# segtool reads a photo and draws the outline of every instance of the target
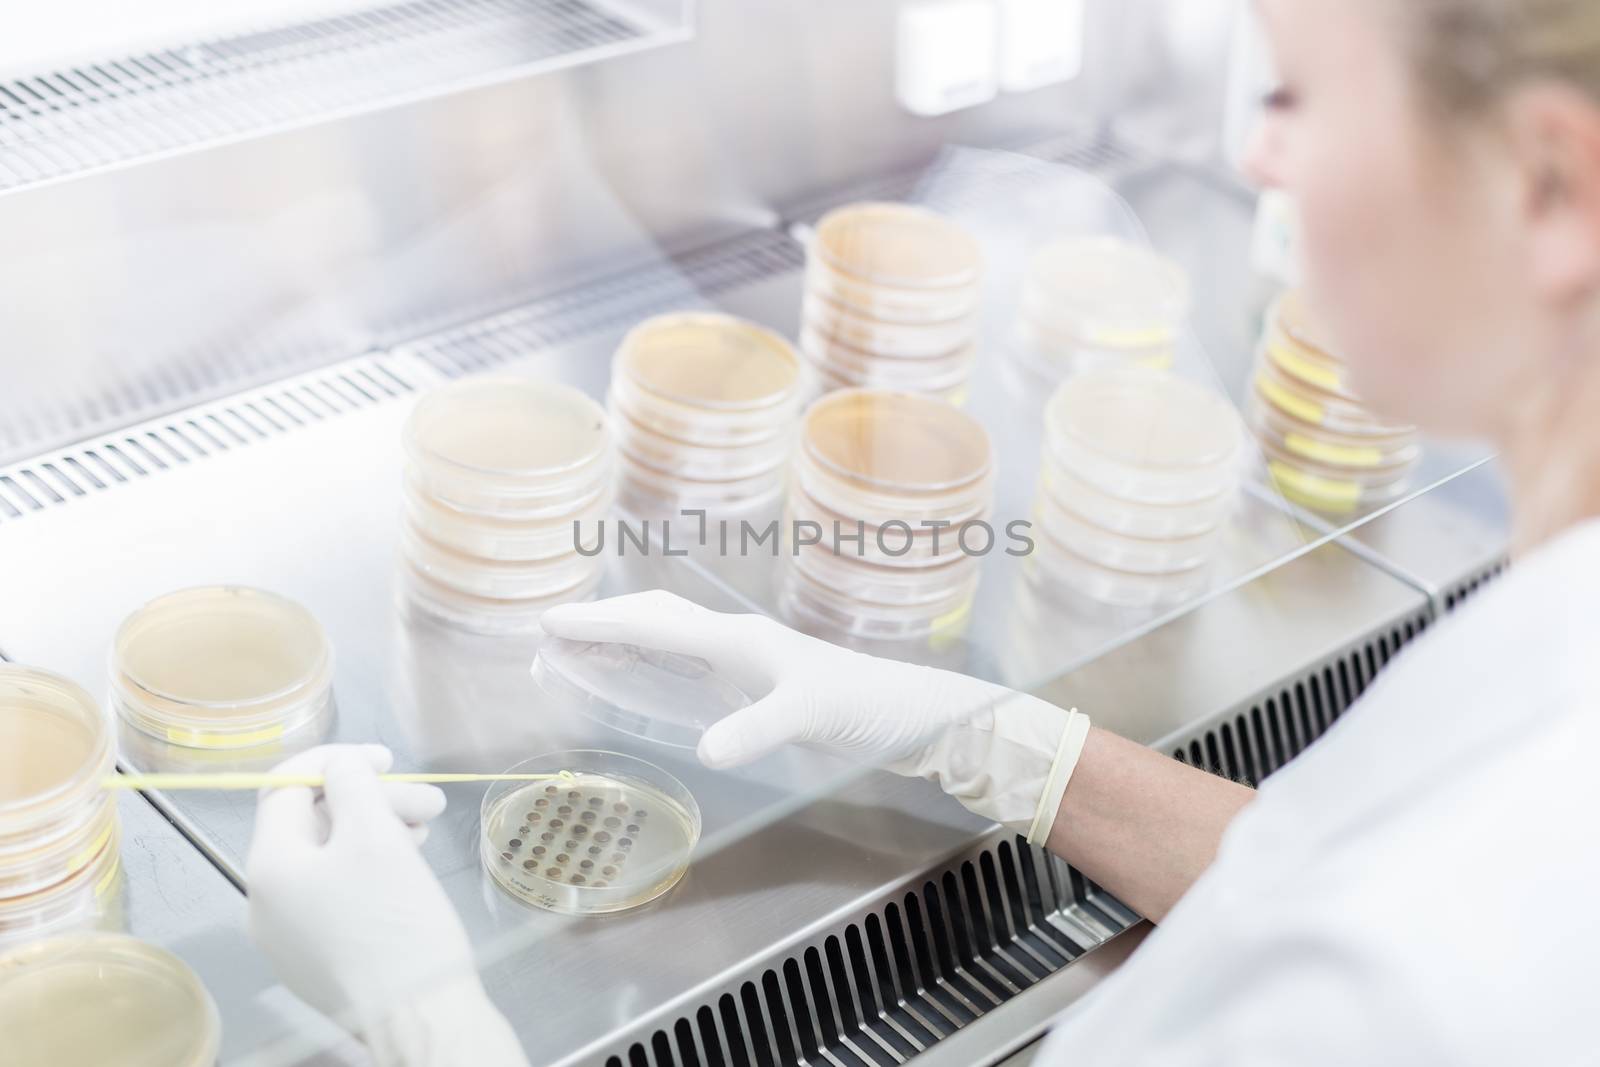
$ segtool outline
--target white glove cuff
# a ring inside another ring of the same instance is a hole
[[[1065,792],[1082,753],[1091,725],[1089,718],[1074,708],[1070,712],[1041,797],[1026,839],[1032,845],[1043,846],[1047,841],[1056,819]]]

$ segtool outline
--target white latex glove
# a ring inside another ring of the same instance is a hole
[[[287,988],[361,1037],[381,1067],[525,1067],[526,1060],[511,1028],[489,1000],[478,978],[467,936],[442,887],[420,853],[409,822],[421,824],[444,811],[444,793],[432,785],[382,784],[375,775],[389,768],[393,757],[382,745],[326,746],[299,755],[277,768],[284,773],[323,774],[324,788],[290,787],[262,791],[247,867],[251,935]]]
[[[540,621],[547,634],[576,641],[628,644],[698,657],[756,701],[710,727],[701,739],[698,752],[705,765],[720,769],[746,763],[791,742],[817,746],[902,774],[930,779],[973,811],[1042,844],[1048,835],[1089,727],[1087,717],[1006,688],[952,672],[876,658],[802,635],[764,616],[715,613],[667,592],[658,590],[589,603],[555,606]]]

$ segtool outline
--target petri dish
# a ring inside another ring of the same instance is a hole
[[[683,509],[702,509],[723,515],[731,510],[744,511],[781,496],[789,471],[782,465],[751,477],[725,480],[695,479],[677,476],[639,463],[624,454],[621,497],[626,509],[653,514],[664,510],[670,513]]]
[[[866,492],[876,489],[890,494],[919,495],[985,496],[980,487],[992,471],[992,448],[986,429],[972,417],[936,400],[908,393],[882,390],[847,390],[831,394],[814,403],[805,416],[802,433],[802,452],[822,471]]]
[[[876,356],[887,358],[921,359],[945,356],[972,347],[978,332],[979,323],[976,316],[941,323],[925,324],[892,323],[874,319],[808,292],[802,301],[802,322],[817,334]]]
[[[407,477],[403,494],[405,523],[424,538],[451,549],[488,560],[529,561],[546,559],[572,552],[577,545],[592,547],[600,535],[601,525],[614,504],[614,488],[609,480],[595,498],[574,508],[571,513],[532,520],[477,514],[455,508],[426,494],[413,479]]]
[[[1023,317],[1017,323],[1017,351],[1020,357],[1028,360],[1039,368],[1064,373],[1080,373],[1106,368],[1112,369],[1130,367],[1162,371],[1170,370],[1175,362],[1175,344],[1172,338],[1160,338],[1144,344],[1132,345],[1095,344],[1073,336],[1060,333]]]
[[[1180,265],[1150,248],[1115,237],[1072,238],[1047,245],[1030,257],[1021,308],[1025,317],[1042,327],[1078,338],[1094,347],[1139,348],[1173,343],[1190,309],[1191,293],[1188,276]]]
[[[412,475],[423,493],[464,510],[492,512],[510,510],[526,517],[548,507],[559,511],[591,496],[609,476],[608,440],[603,409],[586,395],[570,387],[512,377],[469,378],[429,392],[417,403],[405,425],[402,439]]]
[[[1359,402],[1343,365],[1325,354],[1309,348],[1288,335],[1278,323],[1270,323],[1262,339],[1262,354],[1287,376],[1312,387],[1351,401]]]
[[[869,317],[886,322],[913,324],[937,323],[969,317],[978,310],[982,295],[981,287],[975,283],[955,286],[910,288],[869,282],[831,265],[820,257],[812,256],[806,265],[805,289],[833,303],[851,308]]]
[[[810,255],[841,275],[871,286],[889,286],[907,289],[948,289],[972,286],[980,279],[981,253],[974,238],[954,222],[924,207],[886,202],[860,202],[832,210],[817,222],[808,250]]]
[[[701,814],[693,797],[680,781],[652,763],[619,753],[594,750],[573,750],[540,755],[509,768],[507,774],[571,773],[572,779],[558,782],[496,782],[486,791],[481,808],[480,857],[484,868],[499,887],[515,899],[546,910],[575,915],[609,914],[639,907],[665,894],[684,876],[701,831]]]
[[[1386,422],[1360,402],[1316,389],[1283,373],[1271,359],[1257,359],[1253,389],[1264,401],[1284,414],[1303,423],[1351,436],[1388,438],[1413,431],[1411,427]]]
[[[793,348],[784,338],[765,328],[727,314],[696,312],[656,316],[638,325],[625,336],[614,358],[613,377],[625,377],[646,394],[646,399],[660,398],[685,407],[722,412],[767,412],[793,402],[800,379],[800,362]],[[696,440],[690,425],[685,440]]]
[[[114,926],[121,921],[121,895],[120,830],[114,827],[109,837],[88,862],[42,888],[14,896],[0,896],[0,945],[9,945],[74,930],[97,929]]]
[[[130,725],[167,742],[198,748],[238,748],[272,743],[323,716],[332,694],[333,652],[323,628],[306,608],[277,594],[241,586],[215,586],[178,591],[149,602],[124,620],[114,637],[111,654],[111,693],[116,712]]]
[[[454,628],[485,636],[522,636],[539,633],[538,620],[550,606],[589,599],[600,585],[605,573],[602,557],[595,557],[595,569],[577,585],[549,596],[528,598],[495,598],[470,594],[440,583],[422,572],[409,562],[402,559],[398,574],[397,593],[402,607],[432,618]]]
[[[977,349],[972,344],[947,354],[924,359],[880,358],[873,354],[830,339],[806,323],[801,329],[800,342],[801,352],[819,371],[843,380],[868,386],[928,393],[940,393],[959,388],[967,382],[976,363]]]
[[[101,796],[85,804],[78,815],[77,821],[64,831],[32,836],[12,836],[0,842],[0,900],[9,900],[26,896],[62,883],[94,861],[118,833],[119,821],[114,797],[109,792],[101,791]]]
[[[1247,420],[1259,439],[1270,442],[1281,452],[1296,459],[1328,467],[1354,470],[1389,469],[1413,464],[1421,458],[1420,436],[1414,431],[1402,431],[1391,437],[1373,435],[1353,436],[1301,422],[1270,403],[1254,389],[1247,405]]]
[[[16,948],[0,957],[0,1032],[5,1034],[8,1062],[27,1067],[207,1067],[218,1060],[221,1026],[214,1000],[189,967],[167,951],[122,934],[84,933],[50,939]]]
[[[1036,585],[1047,591],[1066,591],[1112,607],[1133,608],[1170,607],[1202,594],[1210,584],[1209,567],[1201,566],[1189,571],[1166,574],[1140,574],[1102,566],[1074,552],[1051,536],[1048,530],[1041,526],[1035,551],[1027,557],[1026,572]]]
[[[721,410],[688,405],[649,394],[625,375],[612,375],[606,403],[612,412],[624,414],[638,425],[670,438],[698,444],[732,447],[763,443],[785,435],[802,407],[806,383],[803,365],[793,395],[783,403],[769,408],[746,410]]]
[[[1218,539],[1217,531],[1213,530],[1195,536],[1162,539],[1134,537],[1105,530],[1077,516],[1047,495],[1038,500],[1035,519],[1053,540],[1073,551],[1075,555],[1106,568],[1142,575],[1162,575],[1191,571],[1206,564],[1210,559]]]
[[[1227,521],[1236,504],[1237,493],[1230,491],[1191,502],[1176,504],[1148,504],[1122,499],[1101,491],[1063,467],[1047,451],[1042,462],[1041,488],[1058,506],[1105,530],[1131,537],[1152,539],[1197,537],[1214,530]]]
[[[403,554],[410,564],[433,582],[469,595],[497,600],[527,600],[555,597],[581,585],[605,564],[601,555],[585,555],[571,548],[565,555],[530,561],[492,560],[466,554],[436,543],[407,527],[402,530],[401,545]]]
[[[613,408],[613,426],[619,451],[636,464],[692,480],[731,480],[756,477],[786,465],[792,450],[794,437],[792,423],[788,431],[763,440],[734,446],[695,444],[667,437],[634,421],[626,412]]]
[[[914,606],[945,603],[968,587],[977,568],[977,559],[959,554],[931,566],[909,567],[890,567],[851,556],[837,554],[822,546],[805,546],[791,553],[793,566],[822,586],[874,604]]]
[[[960,533],[967,521],[976,521],[981,515],[933,529],[901,520],[906,526],[883,525],[857,518],[849,518],[829,509],[812,498],[802,485],[797,483],[791,487],[786,503],[786,523],[813,522],[820,528],[821,547],[839,554],[854,554],[871,563],[889,567],[922,567],[949,559],[961,553]],[[862,542],[858,546],[854,539],[859,532]]]
[[[1238,417],[1227,401],[1198,386],[1147,370],[1104,371],[1072,378],[1059,388],[1046,407],[1046,432],[1049,449],[1059,464],[1103,492],[1145,504],[1189,504],[1231,491],[1236,484],[1243,436]]]
[[[959,634],[970,621],[971,609],[980,576],[974,567],[968,583],[941,602],[909,605],[883,604],[857,598],[819,583],[791,563],[786,569],[779,600],[780,615],[800,629],[819,628],[825,632],[856,638],[896,641]]]
[[[547,636],[540,641],[532,667],[532,677],[546,695],[592,719],[628,735],[679,748],[694,748],[705,730],[720,719],[751,704],[749,696],[699,658],[626,644],[582,642]]]
[[[1268,479],[1289,501],[1314,510],[1336,515],[1348,514],[1359,509],[1387,504],[1403,496],[1409,485],[1409,476],[1415,465],[1409,464],[1394,468],[1362,471],[1325,467],[1282,452],[1271,441],[1262,440],[1261,447],[1266,460]]]
[[[105,799],[99,781],[112,770],[113,746],[109,724],[89,693],[73,682],[47,671],[0,663],[0,850],[29,850],[73,834],[94,817]]]
[[[1303,289],[1293,288],[1284,292],[1275,303],[1269,314],[1269,320],[1284,332],[1288,338],[1313,354],[1321,357],[1321,362],[1341,369],[1344,363],[1332,354],[1338,349],[1309,302]]]

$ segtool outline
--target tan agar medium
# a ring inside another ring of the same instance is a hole
[[[104,774],[111,764],[111,736],[98,706],[80,686],[49,672],[18,666],[0,665],[0,838],[7,836],[12,828],[25,829],[38,823],[57,821],[57,807],[64,809],[69,819],[74,806],[87,795],[84,787]]]
[[[974,284],[981,270],[981,253],[973,238],[953,222],[924,208],[901,204],[869,202],[845,206],[827,214],[817,223],[812,251],[835,270],[869,284],[913,288],[952,288]]]
[[[540,477],[574,471],[595,462],[603,455],[606,441],[603,410],[585,395],[569,387],[516,378],[471,378],[434,391],[420,399],[406,426],[406,440],[414,462],[435,462],[463,472],[494,475]]]
[[[1181,265],[1150,249],[1116,237],[1065,240],[1045,247],[1030,260],[1025,300],[1030,316],[1042,326],[1067,333],[1090,345],[1133,348],[1172,342],[1189,311],[1191,297],[1188,278]]]
[[[614,372],[625,375],[650,395],[686,406],[739,410],[766,409],[792,400],[800,378],[800,360],[788,342],[771,331],[729,315],[710,313],[671,314],[647,320],[629,333],[618,350]]]
[[[987,433],[977,421],[938,400],[904,393],[872,390],[846,390],[833,393],[817,402],[807,414],[804,426],[804,448],[827,470],[840,477],[872,487],[914,494],[937,493],[970,485],[990,473],[993,454]]]
[[[134,726],[172,742],[203,747],[238,747],[271,742],[325,710],[332,681],[332,651],[322,627],[304,607],[275,594],[245,587],[219,586],[179,591],[154,600],[130,616],[119,629],[113,644],[112,682],[120,714]]]
[[[126,936],[110,934],[79,934],[34,943],[0,956],[0,1033],[4,1035],[6,1062],[28,1067],[211,1067],[219,1053],[220,1025],[214,1001],[190,969],[172,954]]]

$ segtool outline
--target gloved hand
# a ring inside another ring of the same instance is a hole
[[[1037,844],[1046,840],[1089,728],[1087,716],[962,674],[875,658],[803,635],[763,616],[715,613],[667,592],[658,590],[584,604],[561,605],[546,612],[540,623],[547,634],[572,640],[629,644],[697,657],[752,697],[755,703],[709,727],[699,743],[699,757],[708,767],[725,768],[749,762],[788,743],[807,743],[900,773],[930,779],[977,814],[1008,826]]]
[[[286,787],[262,791],[247,866],[251,935],[285,985],[308,1003],[347,1026],[366,1042],[377,1064],[428,1067],[527,1064],[513,1032],[488,998],[478,978],[468,938],[442,887],[421,855],[410,823],[422,824],[444,811],[445,795],[433,785],[382,784],[375,775],[389,768],[393,757],[383,746],[325,746],[296,756],[279,767],[279,772],[325,776],[320,796],[310,787]]]

